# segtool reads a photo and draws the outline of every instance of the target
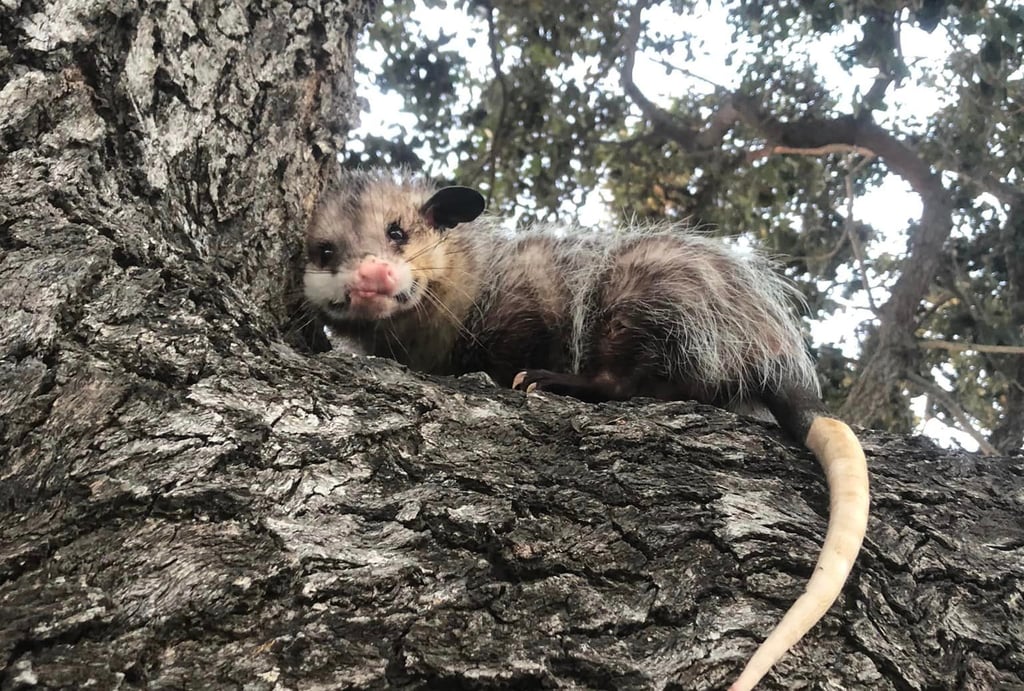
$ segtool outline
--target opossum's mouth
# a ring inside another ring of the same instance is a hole
[[[323,309],[329,317],[336,319],[357,319],[378,320],[385,319],[412,308],[418,303],[421,295],[418,282],[413,280],[408,289],[391,295],[371,290],[349,289],[343,301],[332,301],[324,305]]]

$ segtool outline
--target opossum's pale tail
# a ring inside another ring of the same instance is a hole
[[[869,505],[869,486],[866,460],[859,442],[850,428],[840,420],[817,416],[811,424],[805,443],[818,459],[826,475],[830,494],[829,522],[824,544],[814,571],[804,592],[790,608],[780,622],[757,650],[729,691],[747,691],[753,688],[775,663],[813,627],[838,597],[855,561],[866,531]]]

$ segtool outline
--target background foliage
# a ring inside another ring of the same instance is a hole
[[[1024,152],[1024,7],[1013,2],[788,1],[780,3],[601,0],[582,3],[552,3],[540,0],[460,0],[449,4],[388,0],[364,41],[382,60],[367,73],[380,90],[399,94],[416,125],[385,135],[367,135],[351,150],[349,164],[403,164],[436,172],[447,164],[461,183],[481,187],[493,205],[526,221],[555,217],[601,195],[616,216],[694,218],[722,233],[738,235],[787,260],[786,271],[803,285],[815,321],[841,313],[851,304],[865,304],[853,360],[826,333],[816,348],[830,403],[854,422],[906,432],[916,426],[910,398],[926,395],[925,413],[969,434],[987,452],[1015,453],[1024,445],[1024,194],[1020,185]],[[900,177],[923,207],[885,209],[895,219],[909,218],[895,243],[852,214],[850,202]],[[735,76],[724,85],[690,69],[703,55],[720,53]],[[902,44],[910,33],[943,47],[938,63],[907,58]],[[921,86],[939,97],[923,119],[894,106],[915,97]],[[638,57],[665,70],[655,95],[633,67]],[[726,14],[730,35],[709,33],[701,19],[713,11]]]

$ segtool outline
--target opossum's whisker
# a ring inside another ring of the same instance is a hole
[[[405,344],[404,344],[392,325],[382,331],[385,338],[385,342],[391,354],[392,359],[400,360],[394,349],[396,344],[407,356],[409,352]]]
[[[425,253],[430,252],[436,249],[447,242],[448,235],[443,235],[433,243],[428,245],[404,259],[408,262],[413,262]]]
[[[474,301],[475,295],[467,289],[465,285],[454,280],[447,279],[442,277],[443,278],[435,278],[430,281],[433,284],[443,286],[448,290],[456,292],[468,302]]]

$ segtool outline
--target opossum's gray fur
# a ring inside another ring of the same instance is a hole
[[[501,219],[486,215],[450,230],[445,241],[470,254],[471,260],[488,279],[482,284],[476,312],[485,314],[511,298],[502,285],[522,281],[536,285],[560,277],[568,291],[567,316],[571,319],[570,364],[574,374],[582,370],[597,314],[597,291],[616,267],[628,261],[631,270],[646,276],[655,265],[670,265],[669,278],[660,280],[656,291],[644,289],[631,302],[636,310],[657,315],[671,327],[672,338],[646,345],[671,368],[665,375],[681,374],[685,361],[689,377],[696,373],[708,385],[732,383],[742,399],[748,385],[755,382],[766,390],[785,380],[821,391],[792,306],[803,301],[798,290],[761,255],[751,251],[744,256],[718,239],[705,236],[682,223],[632,223],[616,229],[590,229],[554,224],[537,226],[514,235],[501,229]],[[381,199],[419,192],[421,204],[432,190],[407,177],[397,183],[385,177],[369,184],[363,193]],[[535,238],[552,239],[553,255],[524,258]],[[471,314],[465,325],[472,333],[475,320]],[[509,273],[527,273],[521,278]],[[542,276],[545,264],[551,269]]]
[[[667,338],[643,344],[666,367],[665,377],[694,377],[711,388],[728,384],[734,396],[729,407],[746,408],[748,388],[754,384],[764,391],[782,383],[793,383],[819,391],[817,379],[792,306],[800,301],[799,292],[762,256],[753,251],[743,254],[680,223],[631,223],[615,229],[591,229],[555,224],[540,225],[516,234],[502,228],[502,219],[487,214],[444,232],[435,250],[455,259],[449,279],[473,294],[473,306],[467,314],[437,315],[441,320],[460,319],[463,332],[478,338],[488,329],[490,313],[507,309],[525,287],[552,295],[544,302],[568,322],[567,365],[574,374],[586,368],[596,322],[601,318],[601,289],[616,284],[615,303],[654,316],[667,327]],[[349,174],[315,219],[310,233],[358,235],[360,222],[337,223],[338,216],[363,216],[367,207],[400,204],[416,210],[434,190],[410,174],[373,171]],[[432,251],[409,261],[431,263]]]
[[[673,326],[669,338],[647,346],[666,359],[670,375],[679,375],[687,365],[691,376],[696,373],[706,385],[725,383],[736,385],[739,398],[745,398],[747,385],[758,382],[761,389],[770,389],[783,382],[798,383],[820,392],[814,366],[806,348],[799,325],[790,306],[803,301],[797,289],[756,252],[742,256],[718,240],[698,233],[683,223],[648,223],[641,225],[634,223],[617,231],[597,231],[592,238],[582,237],[578,228],[559,244],[559,251],[571,256],[576,269],[567,279],[572,293],[572,367],[579,372],[597,315],[595,296],[602,282],[624,258],[635,256],[639,265],[649,268],[658,263],[673,265],[671,277],[660,283],[661,290],[655,296],[648,290],[640,291],[632,303],[636,310],[658,315],[660,321]]]

